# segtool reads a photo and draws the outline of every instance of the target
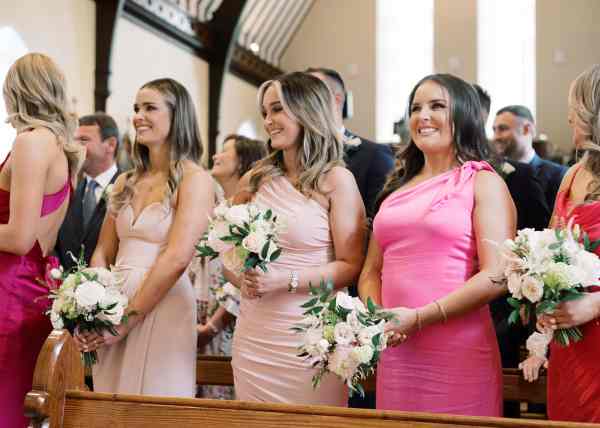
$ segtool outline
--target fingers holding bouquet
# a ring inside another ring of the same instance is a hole
[[[390,334],[388,341],[388,346],[396,346],[406,341],[409,337],[411,335],[419,329],[419,317],[418,310],[413,308],[399,307],[398,308],[387,310],[394,315],[394,318],[386,323],[385,329],[386,333]]]
[[[284,289],[287,285],[284,278],[281,277],[280,273],[275,270],[269,270],[265,272],[258,268],[254,268],[246,271],[242,275],[242,294],[247,298],[253,299],[262,297],[264,295],[277,290]]]
[[[543,327],[547,327],[554,330],[559,329],[566,329],[579,326],[597,318],[600,314],[600,296],[597,296],[597,293],[582,293],[581,297],[574,300],[566,301],[561,303],[551,312],[542,315],[538,318],[538,322]]]

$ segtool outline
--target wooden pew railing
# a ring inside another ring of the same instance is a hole
[[[545,373],[541,375],[539,380],[533,383],[528,382],[524,380],[519,370],[515,369],[503,369],[503,379],[504,387],[503,394],[504,400],[513,401],[526,402],[530,404],[546,404],[546,377]],[[197,361],[197,385],[233,385],[233,376],[230,357],[199,355]],[[371,377],[364,382],[363,386],[366,392],[375,391],[375,377]]]
[[[583,424],[514,419],[456,416],[452,415],[340,408],[321,406],[308,406],[211,400],[96,393],[83,391],[83,374],[80,357],[67,331],[54,331],[48,338],[38,359],[35,371],[34,390],[27,395],[25,403],[26,413],[32,420],[32,428],[38,428],[47,421],[49,428],[98,428],[102,427],[121,428],[177,427],[182,428],[238,427],[243,428],[321,427],[328,428],[444,428],[478,427],[489,428],[543,428],[600,428],[599,424]]]

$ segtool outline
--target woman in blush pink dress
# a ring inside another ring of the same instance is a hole
[[[362,251],[366,229],[365,210],[355,181],[351,173],[343,167],[343,149],[341,135],[336,129],[332,115],[332,98],[327,86],[317,78],[303,73],[292,73],[264,83],[259,90],[259,100],[266,132],[270,135],[271,153],[242,178],[238,189],[250,189],[236,196],[238,202],[250,199],[285,219],[287,227],[280,237],[281,256],[268,266],[267,274],[259,270],[244,273],[242,281],[242,301],[233,341],[233,366],[237,399],[254,401],[347,406],[347,388],[335,375],[326,375],[318,389],[313,389],[311,379],[315,372],[309,362],[297,356],[303,338],[290,329],[304,318],[302,304],[309,299],[309,284],[318,285],[321,280],[332,280],[336,289],[346,287],[358,277],[363,259]]]
[[[72,141],[77,119],[68,111],[68,97],[64,76],[51,59],[41,54],[29,54],[17,60],[11,67],[4,83],[3,94],[10,122],[17,132],[11,151],[0,167],[0,428],[20,428],[28,426],[23,407],[25,394],[31,389],[33,372],[38,354],[51,329],[50,321],[44,313],[50,303],[45,297],[50,291],[39,282],[51,260],[47,256],[54,247],[59,229],[67,211],[70,192],[83,157],[82,147]]]
[[[513,236],[515,231],[515,209],[504,182],[485,161],[487,147],[477,94],[469,84],[451,75],[439,74],[425,77],[414,88],[409,99],[409,124],[411,139],[408,148],[401,154],[399,167],[390,177],[382,193],[380,209],[374,220],[374,229],[366,261],[358,283],[362,299],[368,295],[398,316],[386,326],[393,334],[390,347],[383,352],[377,371],[377,408],[500,417],[502,402],[502,378],[498,347],[487,303],[507,291],[490,280],[500,273],[498,251],[490,241],[501,242]]]

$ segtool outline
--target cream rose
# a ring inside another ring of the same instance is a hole
[[[539,302],[543,296],[544,288],[544,283],[540,280],[535,277],[527,275],[523,279],[521,291],[523,296],[533,303]]]
[[[102,285],[95,281],[86,281],[79,285],[75,291],[75,298],[78,305],[84,308],[88,309],[93,307],[98,304],[104,299],[106,292],[105,288]]]

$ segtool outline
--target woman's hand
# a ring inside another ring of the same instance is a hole
[[[103,330],[100,334],[94,331],[81,331],[76,329],[74,337],[77,346],[80,352],[91,352],[103,346],[109,346],[118,342],[124,338],[128,333],[130,329],[125,324],[121,324],[115,327],[115,329],[118,334],[115,336],[107,330]]]
[[[533,382],[537,380],[542,366],[547,369],[548,367],[548,359],[544,358],[534,355],[530,355],[528,358],[519,364],[518,368],[522,370],[523,372],[524,379],[529,382]]]
[[[244,297],[251,299],[260,298],[265,294],[284,289],[287,287],[287,278],[278,271],[272,270],[265,272],[258,268],[247,271],[242,274],[242,286],[241,290]]]
[[[582,297],[559,304],[556,309],[552,312],[538,316],[538,324],[542,329],[549,328],[554,330],[559,329],[564,329],[579,326],[588,322],[596,318],[600,315],[600,293],[584,293]]]
[[[197,324],[198,342],[198,346],[203,347],[210,343],[215,335],[215,334],[211,327],[207,324]]]
[[[392,333],[388,340],[388,346],[397,346],[403,342],[413,333],[418,330],[417,309],[401,307],[385,311],[395,314],[395,318],[387,322],[384,331]]]

